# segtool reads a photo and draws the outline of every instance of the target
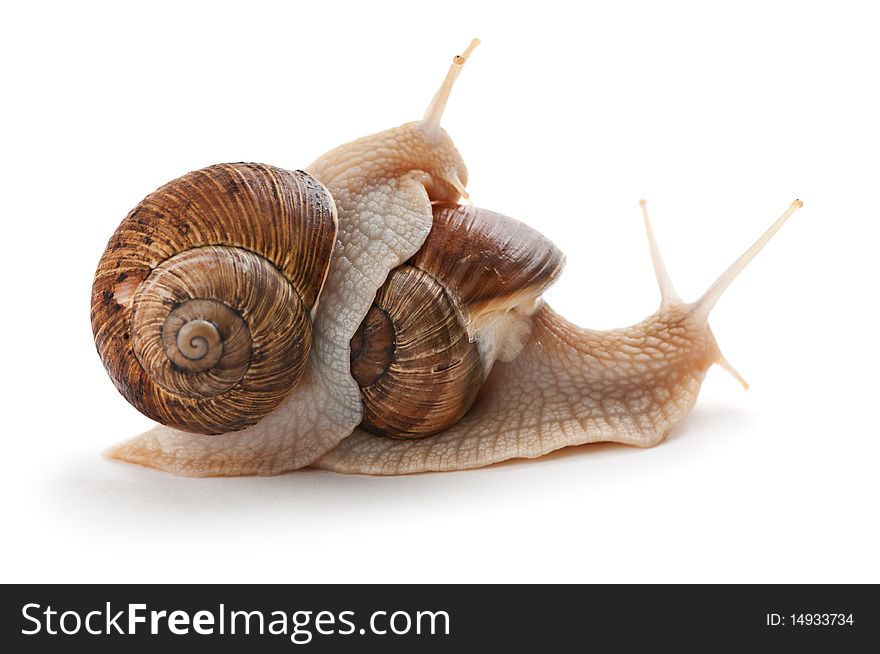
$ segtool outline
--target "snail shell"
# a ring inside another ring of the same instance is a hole
[[[109,450],[110,457],[191,476],[273,474],[309,465],[349,473],[391,474],[472,468],[516,457],[536,457],[561,447],[605,440],[646,447],[660,442],[690,412],[707,369],[717,363],[742,380],[722,355],[707,322],[710,311],[730,283],[801,204],[798,200],[695,302],[683,303],[668,279],[643,201],[642,210],[661,298],[660,309],[635,326],[602,332],[575,327],[542,303],[540,295],[562,271],[563,255],[537,232],[496,213],[452,204],[467,196],[468,169],[440,121],[454,82],[477,40],[454,60],[423,119],[343,144],[313,161],[308,174],[252,164],[227,164],[193,172],[156,191],[131,212],[111,240],[97,272],[92,295],[92,323],[99,352],[117,388],[137,408],[164,424]]]
[[[518,307],[530,305],[560,275],[565,259],[559,248],[536,231],[502,214],[469,206],[442,204],[433,206],[433,227],[421,249],[405,264],[392,271],[351,342],[352,374],[360,385],[364,408],[363,427],[374,433],[397,438],[418,438],[438,433],[457,423],[472,406],[496,359],[512,359],[528,337],[527,322],[512,320],[508,312]]]
[[[313,177],[302,171],[286,171],[265,164],[220,164],[186,174],[155,191],[133,209],[112,236],[98,266],[92,292],[91,317],[97,349],[112,380],[124,397],[142,412],[160,423],[190,432],[213,434],[244,429],[275,409],[296,386],[305,369],[311,342],[311,317],[327,273],[337,228],[336,209],[330,193]]]
[[[460,419],[471,406],[484,377],[479,351],[475,343],[470,342],[456,306],[441,283],[429,274],[411,265],[404,265],[393,270],[351,342],[352,373],[360,386],[364,407],[363,426],[377,434],[401,438],[426,436],[446,428]]]

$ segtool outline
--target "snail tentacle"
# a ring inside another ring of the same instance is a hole
[[[578,328],[542,304],[530,319],[530,332],[525,346],[514,359],[496,364],[471,410],[459,422],[443,432],[420,440],[400,441],[377,438],[361,428],[314,464],[318,467],[339,472],[367,474],[396,474],[476,468],[513,458],[535,458],[566,446],[608,441],[645,448],[660,443],[691,412],[707,370],[716,363],[748,387],[722,355],[708,324],[708,313],[721,294],[802,203],[798,200],[694,303],[682,303],[673,292],[649,228],[652,255],[664,298],[658,311],[639,323],[626,328],[602,331]]]

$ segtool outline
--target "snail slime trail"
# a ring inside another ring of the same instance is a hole
[[[122,220],[99,262],[92,290],[91,319],[98,352],[116,388],[135,408],[161,424],[108,450],[107,457],[189,476],[273,475],[310,465],[343,473],[395,474],[475,468],[512,458],[534,458],[565,446],[608,440],[641,447],[659,444],[690,413],[707,370],[716,363],[743,381],[722,355],[708,325],[708,314],[729,284],[801,204],[798,200],[694,303],[679,299],[663,263],[643,200],[643,218],[661,297],[660,309],[636,325],[604,332],[569,324],[543,301],[542,295],[561,273],[565,256],[552,242],[521,222],[489,210],[463,204],[469,179],[464,161],[441,123],[456,80],[478,43],[475,39],[450,65],[422,119],[338,146],[299,171],[255,163],[220,164],[191,172],[150,193]]]

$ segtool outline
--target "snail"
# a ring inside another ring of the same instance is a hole
[[[690,413],[707,370],[716,363],[743,381],[721,354],[708,323],[709,313],[728,285],[802,203],[796,200],[757,242],[726,270],[699,300],[686,304],[675,292],[660,256],[644,201],[641,208],[661,297],[660,309],[635,326],[603,332],[577,328],[554,312],[541,297],[565,265],[562,251],[536,231],[507,216],[465,204],[468,170],[440,121],[456,78],[478,41],[474,41],[453,63],[422,119],[339,146],[299,171],[252,163],[219,164],[191,172],[147,195],[118,226],[99,262],[92,290],[91,319],[97,350],[115,386],[130,403],[161,425],[106,452],[109,457],[188,476],[271,475],[307,466],[348,473],[398,474],[480,467],[511,458],[534,458],[565,446],[606,440],[644,447],[659,443]]]

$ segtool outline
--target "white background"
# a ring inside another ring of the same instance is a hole
[[[18,3],[0,14],[2,169],[2,521],[1,581],[589,581],[880,582],[877,285],[880,118],[878,17],[869,3],[670,3],[478,2],[384,3],[356,3],[107,3]],[[665,443],[648,451],[604,444],[470,472],[386,478],[344,476],[309,470],[266,479],[186,479],[103,460],[102,448],[151,426],[115,392],[94,350],[89,321],[89,288],[97,261],[114,227],[146,193],[191,169],[222,161],[260,161],[296,169],[341,142],[421,117],[452,56],[477,35],[483,40],[460,77],[444,121],[470,169],[472,201],[524,220],[555,240],[568,255],[567,269],[548,297],[554,308],[585,327],[608,328],[637,322],[659,302],[637,204],[645,196],[672,276],[684,298],[693,299],[798,196],[806,204],[727,293],[713,315],[712,326],[724,353],[753,385],[747,393],[719,368],[710,371],[694,413]]]

